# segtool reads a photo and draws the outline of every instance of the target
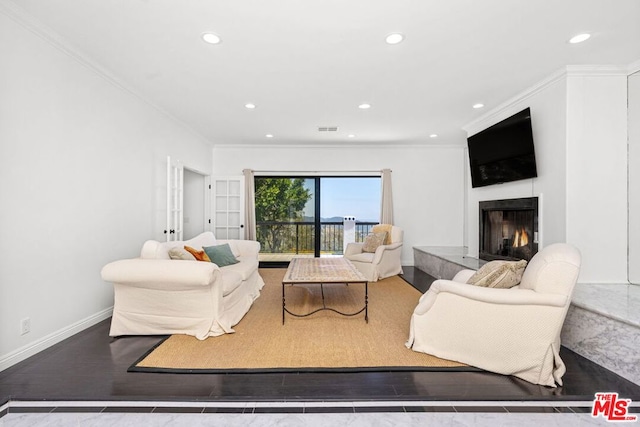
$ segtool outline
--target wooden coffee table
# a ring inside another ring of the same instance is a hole
[[[286,273],[282,282],[282,322],[285,323],[285,313],[298,317],[306,317],[323,310],[329,310],[344,316],[354,316],[363,312],[365,313],[365,320],[368,324],[368,281],[348,259],[337,257],[335,258],[294,258],[290,263]],[[365,284],[364,306],[356,312],[350,313],[344,313],[330,307],[327,307],[325,303],[323,286],[326,284],[356,284],[361,283]],[[323,306],[306,314],[299,314],[291,312],[286,308],[285,297],[285,285],[294,285],[297,284],[319,284],[321,288]]]

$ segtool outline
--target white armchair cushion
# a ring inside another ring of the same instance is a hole
[[[359,254],[347,256],[350,261],[364,262],[367,263],[372,263],[375,256],[375,253],[365,252]]]

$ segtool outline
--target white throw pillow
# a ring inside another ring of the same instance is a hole
[[[519,284],[527,264],[526,260],[518,261],[492,261],[485,264],[473,275],[468,279],[467,283],[472,285],[485,287],[498,288],[510,288]]]
[[[194,260],[195,262],[196,258],[193,255],[183,248],[178,247],[174,247],[170,249],[169,249],[168,253],[171,259],[174,260]]]
[[[380,232],[376,233],[371,233],[366,236],[362,249],[363,252],[368,252],[372,253],[375,252],[378,247],[383,244],[387,234],[386,232]]]

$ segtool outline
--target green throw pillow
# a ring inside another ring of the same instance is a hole
[[[203,247],[203,249],[213,263],[217,264],[220,267],[222,267],[238,263],[239,261],[235,258],[228,243],[223,245]]]

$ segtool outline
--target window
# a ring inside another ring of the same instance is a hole
[[[256,227],[257,239],[261,244],[260,262],[286,263],[296,256],[307,256],[311,257],[341,255],[344,248],[343,217],[353,215],[356,219],[355,241],[363,241],[372,226],[378,223],[380,215],[381,191],[381,177],[255,177]]]

